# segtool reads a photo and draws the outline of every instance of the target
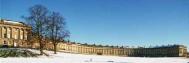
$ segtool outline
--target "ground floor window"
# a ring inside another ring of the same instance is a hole
[[[7,45],[7,42],[5,40],[3,44],[6,45]]]
[[[14,47],[17,47],[17,43],[15,41],[14,43]]]
[[[3,43],[3,46],[1,47],[6,48],[8,47],[8,44],[5,40]]]

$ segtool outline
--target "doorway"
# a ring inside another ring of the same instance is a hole
[[[2,47],[4,48],[8,48],[8,42],[6,41],[4,41]]]

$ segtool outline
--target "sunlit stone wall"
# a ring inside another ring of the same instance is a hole
[[[131,48],[115,47],[99,46],[101,47],[97,46],[91,46],[79,44],[66,43],[62,43],[58,45],[59,50],[72,53],[88,54],[104,55],[108,55],[123,56],[139,57],[183,57],[187,56],[187,47],[182,45],[175,45],[163,47],[146,48]]]
[[[26,42],[28,38],[28,33],[31,29],[31,28],[24,24],[24,23],[12,21],[10,20],[1,19],[0,22],[0,45],[5,45],[17,47],[24,46],[25,43],[28,43]]]

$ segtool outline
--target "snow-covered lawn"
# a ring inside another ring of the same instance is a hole
[[[23,57],[17,58],[10,57],[6,58],[0,58],[0,63],[189,63],[189,58],[175,57],[161,57],[161,58],[159,57],[155,58],[139,57],[125,57],[111,56],[107,56],[91,55],[75,54],[65,53],[61,52],[57,52],[59,53],[55,55],[50,51],[45,51],[50,54],[50,57],[42,56],[38,57],[24,58]],[[37,52],[39,51],[34,51],[36,52]],[[35,50],[31,50],[33,51]]]

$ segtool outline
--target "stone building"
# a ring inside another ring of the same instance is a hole
[[[78,44],[64,43],[62,43],[58,45],[59,50],[61,50],[67,52],[73,53],[88,54],[104,55],[124,56],[137,57],[186,57],[187,55],[187,47],[182,45],[175,45],[163,46],[159,47],[147,48],[132,48],[118,47],[102,46],[98,47],[100,46],[93,46]]]
[[[11,46],[18,47],[22,46],[21,47],[25,46],[23,45],[27,43],[27,42],[29,31],[32,29],[26,25],[25,24],[21,22],[17,22],[9,20],[1,19],[0,22],[0,45],[6,45]]]
[[[143,47],[137,48],[120,47],[118,46],[111,46],[93,45],[81,44],[70,42],[63,42],[59,44],[58,43],[57,49],[60,51],[68,52],[72,53],[87,54],[104,55],[124,56],[142,57],[184,57],[188,56],[187,53],[187,47],[183,45],[171,45],[158,47],[148,48],[141,48]],[[28,26],[21,22],[16,22],[9,20],[1,19],[0,22],[0,46],[3,45],[18,47],[24,47],[35,48],[39,48],[39,42],[38,44],[35,40],[35,37],[30,37],[31,35],[31,27]],[[53,48],[53,44],[50,42],[45,44],[45,49],[52,50]],[[32,38],[32,40],[28,39],[31,38]],[[29,40],[31,41],[28,41]]]

